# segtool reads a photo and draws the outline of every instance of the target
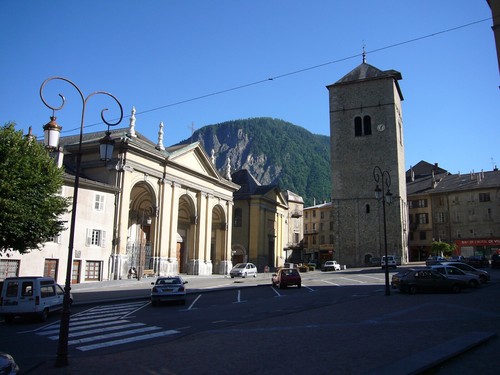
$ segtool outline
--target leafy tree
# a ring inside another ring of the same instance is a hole
[[[431,253],[437,255],[438,257],[441,253],[444,256],[451,256],[453,252],[455,249],[455,245],[453,244],[449,244],[445,242],[438,241],[434,241],[431,245]]]
[[[27,253],[35,249],[41,249],[43,245],[50,237],[57,236],[64,228],[64,222],[60,220],[61,215],[67,211],[69,204],[67,199],[59,195],[63,182],[63,170],[57,166],[43,145],[30,136],[24,137],[21,131],[15,131],[15,123],[8,123],[0,128],[0,256],[10,250]]]

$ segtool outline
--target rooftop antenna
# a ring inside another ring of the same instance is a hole
[[[362,62],[365,63],[366,63],[366,51],[365,49],[366,45],[363,40],[362,55]]]

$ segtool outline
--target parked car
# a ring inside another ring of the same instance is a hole
[[[247,277],[251,275],[253,275],[253,277],[256,277],[257,273],[257,269],[255,265],[252,263],[238,263],[231,269],[230,274],[231,278],[238,277],[246,278]]]
[[[437,256],[429,256],[426,260],[426,266],[430,266],[432,265],[439,264],[442,262],[448,261],[443,257]]]
[[[383,270],[386,266],[386,260],[387,262],[387,266],[389,267],[396,268],[397,266],[396,257],[393,255],[388,255],[387,258],[384,256],[382,257],[381,264],[381,268],[383,268]]]
[[[281,289],[285,288],[292,285],[295,285],[299,288],[301,288],[301,277],[299,271],[295,268],[282,268],[276,273],[272,275],[272,286],[277,286]]]
[[[395,289],[398,289],[400,285],[401,281],[401,279],[411,272],[415,271],[419,269],[428,269],[424,267],[422,267],[418,268],[418,267],[414,268],[405,268],[401,270],[395,274],[392,275],[391,282],[391,287]]]
[[[309,271],[315,271],[317,266],[316,263],[312,262],[309,262],[307,265],[307,266],[309,269]]]
[[[451,256],[448,260],[448,261],[455,262],[463,262],[465,261],[465,257],[464,257],[460,255],[455,255]]]
[[[36,316],[42,321],[46,321],[49,314],[62,310],[64,295],[64,290],[54,279],[49,277],[34,276],[32,277],[10,277],[5,279],[0,294],[0,315],[3,315],[6,322],[9,323],[13,322],[16,316],[22,316],[31,315]],[[70,303],[72,303],[72,297],[70,294]]]
[[[489,262],[487,258],[483,256],[469,256],[465,261],[465,262],[473,267],[478,268],[485,268],[489,267]]]
[[[399,290],[402,292],[407,292],[411,294],[414,294],[418,292],[440,292],[447,291],[455,293],[459,292],[467,287],[467,283],[462,280],[447,277],[432,269],[428,268],[422,269],[413,269],[401,278],[399,282]]]
[[[450,278],[453,278],[465,281],[469,287],[473,288],[477,288],[481,282],[479,276],[475,274],[465,272],[453,266],[447,266],[442,264],[438,265],[431,266],[431,270],[432,269]]]
[[[159,277],[156,281],[150,284],[154,286],[151,291],[151,302],[153,306],[156,306],[163,302],[172,301],[176,301],[182,304],[186,304],[186,290],[185,285],[189,281],[184,280],[179,276],[174,276],[172,277]]]
[[[478,275],[480,279],[483,284],[491,280],[491,276],[490,275],[487,271],[474,268],[468,264],[461,262],[451,261],[453,262],[443,262],[442,265],[455,267],[467,273],[470,273]]]
[[[323,271],[334,271],[341,270],[341,266],[335,261],[326,261],[323,265],[321,269]]]
[[[500,268],[500,254],[493,254],[491,257],[491,268]]]

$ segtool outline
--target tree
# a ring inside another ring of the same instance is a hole
[[[0,128],[0,256],[10,250],[18,251],[22,254],[35,249],[41,249],[43,245],[49,238],[59,235],[64,228],[64,222],[59,218],[66,212],[69,205],[68,199],[62,197],[59,193],[63,184],[63,170],[57,166],[43,145],[30,136],[23,137],[22,131],[15,131],[15,123],[8,123]]]
[[[453,244],[449,244],[445,242],[438,241],[434,241],[431,245],[431,253],[434,254],[438,255],[442,254],[444,256],[451,256],[452,254],[455,249],[455,245]]]

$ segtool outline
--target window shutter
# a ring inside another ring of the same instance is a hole
[[[91,245],[92,237],[92,230],[88,228],[86,230],[86,239],[85,246],[88,247]]]
[[[104,248],[106,243],[105,244],[106,238],[106,231],[102,230],[104,231],[101,231],[101,241],[100,246]]]

